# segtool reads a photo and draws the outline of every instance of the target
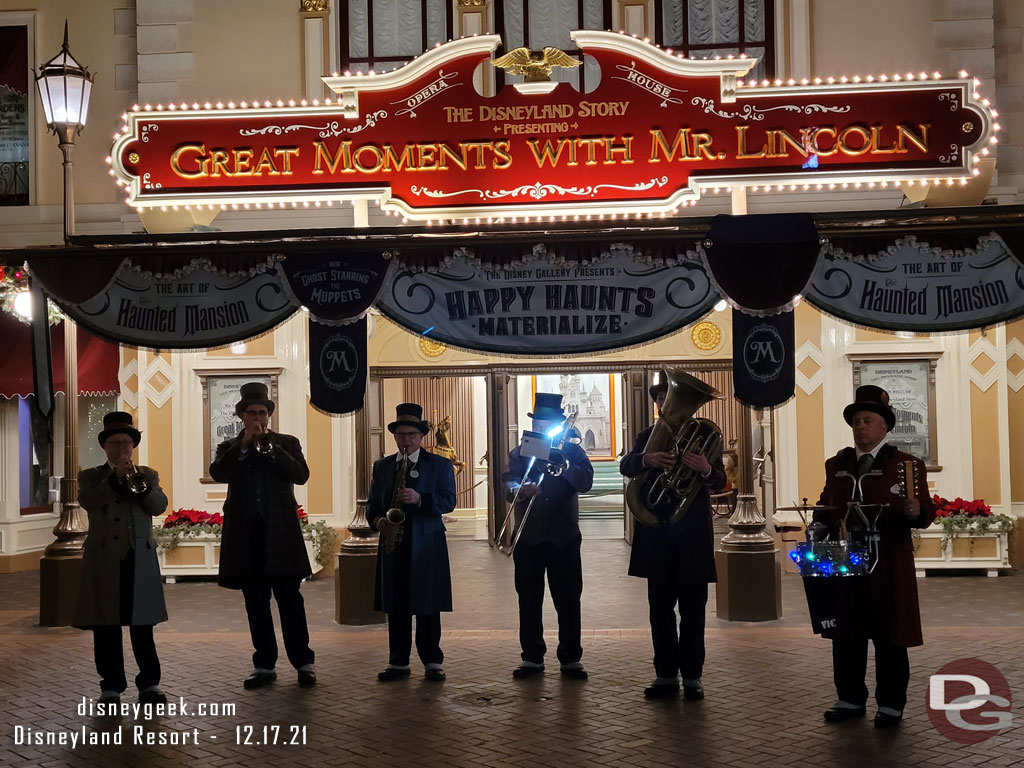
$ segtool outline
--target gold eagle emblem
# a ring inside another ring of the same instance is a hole
[[[542,52],[532,52],[528,47],[519,47],[492,61],[495,67],[504,69],[512,75],[524,75],[526,82],[540,82],[549,81],[551,72],[554,67],[569,68],[578,67],[581,63],[561,50],[553,47],[545,47]]]

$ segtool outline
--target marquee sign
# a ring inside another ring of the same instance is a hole
[[[558,215],[667,212],[698,198],[703,188],[741,185],[834,183],[969,178],[973,160],[993,139],[993,112],[976,95],[973,80],[913,75],[773,87],[739,84],[755,63],[753,59],[691,60],[621,34],[576,30],[572,39],[600,66],[600,85],[584,94],[566,83],[529,81],[505,87],[492,97],[479,94],[480,83],[492,79],[491,57],[502,41],[496,36],[470,37],[437,47],[392,73],[324,78],[338,96],[322,104],[291,106],[284,103],[150,106],[130,112],[111,152],[112,171],[127,190],[127,203],[141,208],[176,205],[289,204],[369,198],[416,220],[477,216]]]
[[[479,265],[466,254],[459,256],[438,273],[412,272],[394,262],[376,306],[388,317],[410,331],[456,347],[494,353],[519,355],[580,354],[624,347],[668,335],[707,314],[718,300],[700,261],[680,255],[677,265],[649,265],[636,261],[629,246],[613,246],[605,257],[585,263],[555,263],[543,246],[535,246],[531,259],[505,267]]]

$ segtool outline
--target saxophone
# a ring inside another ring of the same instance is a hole
[[[385,516],[389,524],[385,535],[384,548],[387,553],[394,552],[396,545],[402,540],[403,528],[406,516],[398,497],[405,485],[409,461],[407,453],[402,452],[397,471],[391,499],[390,507],[387,511]]]

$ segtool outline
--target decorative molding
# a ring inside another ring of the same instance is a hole
[[[118,374],[118,380],[120,385],[122,405],[137,411],[139,403],[138,392],[140,387],[140,383],[138,373],[138,360],[136,356],[128,364],[121,367]],[[128,381],[134,376],[136,379],[136,390],[131,390],[128,386]]]
[[[1010,389],[1015,392],[1019,392],[1024,385],[1024,366],[1017,375],[1010,372],[1009,367],[1011,359],[1016,355],[1024,364],[1024,344],[1021,340],[1014,338],[1007,342],[1006,347],[1006,361],[1005,366],[1007,370],[1007,383]]]
[[[1003,368],[1000,364],[1000,356],[995,345],[986,338],[981,338],[968,348],[966,370],[968,378],[980,391],[985,392],[998,380],[1000,373]],[[986,355],[993,364],[984,375],[975,368],[974,363],[982,354]]]
[[[824,383],[826,362],[825,357],[821,350],[810,341],[806,341],[797,349],[795,357],[795,373],[796,383],[805,394],[811,394],[815,391]],[[800,370],[801,364],[808,359],[813,360],[818,366],[818,370],[810,377],[805,376]]]
[[[329,9],[329,0],[300,0],[300,13],[326,13]]]
[[[143,376],[146,399],[157,408],[162,408],[177,391],[177,379],[171,366],[162,356],[155,357],[146,367]],[[157,374],[162,374],[169,382],[159,391],[153,386],[152,381]]]
[[[715,349],[722,343],[722,335],[721,330],[718,325],[710,321],[702,321],[694,326],[691,331],[691,341],[697,349],[704,351],[710,351]]]
[[[469,8],[474,7],[479,8],[486,7],[487,3],[487,0],[457,0],[457,7],[462,8]]]
[[[428,359],[435,359],[440,357],[447,351],[448,347],[442,343],[426,337],[421,337],[418,342],[418,347],[421,354]]]

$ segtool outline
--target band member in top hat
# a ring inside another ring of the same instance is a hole
[[[270,605],[271,593],[277,602],[287,658],[296,670],[299,686],[316,684],[315,655],[309,644],[307,621],[299,585],[311,572],[298,515],[293,486],[307,483],[309,472],[298,438],[268,430],[268,422],[275,409],[265,384],[258,382],[243,384],[235,411],[244,424],[241,434],[220,444],[208,472],[215,481],[229,484],[224,507],[218,583],[225,588],[242,590],[253,644],[253,672],[243,681],[246,689],[260,688],[275,680],[278,648]]]
[[[431,428],[422,418],[422,407],[412,402],[397,405],[395,420],[388,425],[399,451],[374,463],[367,504],[367,519],[370,526],[381,533],[373,608],[388,614],[389,664],[378,675],[378,679],[385,682],[408,678],[412,642],[412,616],[416,616],[415,644],[418,655],[425,668],[425,679],[432,681],[444,681],[440,613],[452,611],[452,588],[443,516],[452,512],[456,504],[455,470],[450,460],[421,449],[422,438]],[[398,510],[397,516],[405,520],[389,519],[389,510]]]
[[[529,459],[520,455],[520,445],[511,450],[502,479],[509,502],[519,493],[515,511],[516,527],[523,527],[514,552],[515,586],[519,600],[521,664],[512,671],[515,678],[526,678],[544,671],[543,607],[545,571],[558,618],[559,628],[557,654],[562,675],[574,679],[587,679],[587,673],[581,662],[581,598],[583,587],[578,497],[592,488],[594,471],[587,454],[580,446],[566,440],[562,446],[563,470],[558,476],[550,475],[547,462],[536,462],[528,472]],[[561,405],[562,395],[537,392],[533,412],[529,414],[535,432],[547,434],[563,424],[565,415]],[[523,526],[523,516],[530,500],[535,498],[527,523]],[[551,438],[556,446],[563,436]]]
[[[677,696],[681,674],[684,694],[688,700],[704,699],[702,672],[705,659],[704,624],[709,584],[717,580],[714,556],[714,536],[709,492],[717,492],[725,486],[726,478],[721,453],[709,459],[701,454],[686,452],[679,460],[703,477],[703,487],[682,519],[669,527],[655,528],[640,524],[635,526],[628,574],[648,579],[648,601],[654,651],[655,681],[643,691],[646,698],[663,698]],[[675,456],[669,451],[644,451],[654,428],[653,424],[638,434],[632,449],[620,462],[620,472],[630,479],[652,469],[662,471],[675,467]],[[650,387],[649,393],[660,411],[664,405],[669,386],[663,377],[660,383]],[[679,615],[677,632],[676,619],[677,604]]]
[[[883,728],[897,726],[902,719],[910,673],[907,648],[923,644],[920,619],[911,529],[929,527],[936,515],[928,488],[924,462],[886,442],[886,437],[897,422],[886,391],[874,385],[858,386],[854,402],[844,408],[843,417],[852,428],[854,447],[845,448],[825,463],[826,482],[818,504],[834,506],[836,510],[815,512],[815,523],[829,526],[834,535],[854,493],[854,479],[876,470],[880,475],[862,477],[863,511],[880,533],[877,563],[861,589],[850,593],[837,618],[838,631],[833,636],[833,671],[838,700],[823,714],[829,723],[865,716],[868,692],[865,682],[868,638],[874,642],[875,651],[877,711],[873,725]],[[913,498],[908,498],[901,484],[899,467],[905,460],[914,462]],[[845,521],[854,532],[858,523],[851,514]]]
[[[155,543],[152,534],[152,518],[166,510],[168,499],[160,487],[158,473],[149,467],[133,465],[132,454],[141,441],[141,432],[135,428],[131,414],[117,411],[106,414],[98,439],[108,459],[101,466],[80,471],[78,478],[78,501],[88,514],[89,528],[85,543],[77,609],[73,623],[76,627],[93,630],[95,663],[100,677],[101,703],[116,704],[127,687],[124,668],[122,626],[128,626],[134,655],[140,672],[135,679],[141,703],[166,703],[167,699],[159,687],[161,669],[154,642],[154,625],[167,619]]]

